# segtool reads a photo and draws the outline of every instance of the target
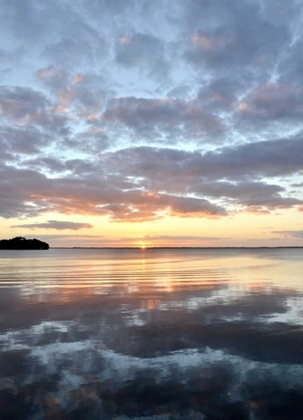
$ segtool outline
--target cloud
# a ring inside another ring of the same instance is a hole
[[[225,237],[196,235],[144,235],[146,236],[135,238],[131,241],[139,246],[144,245],[147,247],[162,247],[160,246],[169,247],[204,247],[208,247],[217,246],[217,241],[223,242],[222,246],[224,246],[224,242],[230,238]]]
[[[55,240],[74,239],[81,238],[85,239],[102,240],[107,239],[103,236],[95,235],[89,235],[77,233],[78,234],[42,234],[38,236],[42,238],[45,241],[52,239]],[[28,234],[27,236],[28,238],[32,238],[34,236]]]
[[[206,139],[205,135],[209,134],[211,141],[224,130],[224,126],[221,120],[215,116],[210,114],[199,104],[194,101],[188,101],[180,99],[164,98],[152,99],[128,97],[111,100],[102,117],[102,124],[106,123],[111,125],[122,124],[132,130],[139,136],[144,136],[145,139],[151,138],[156,142],[161,142],[161,138],[168,142],[175,141],[179,138],[200,138],[202,135]]]
[[[48,156],[45,154],[42,156],[40,156],[36,158],[28,159],[24,159],[22,162],[22,166],[27,168],[28,169],[35,170],[43,172],[54,173],[66,172],[67,168],[65,164],[59,159],[53,156]]]
[[[163,0],[137,2],[130,0],[96,1],[78,0],[70,4],[56,0],[38,5],[30,0],[26,8],[21,0],[1,0],[0,30],[2,38],[8,40],[5,50],[0,50],[0,107],[3,119],[0,129],[0,172],[0,216],[5,217],[33,217],[50,212],[69,214],[97,214],[119,221],[128,220],[136,221],[153,220],[169,215],[184,217],[222,217],[245,211],[263,213],[295,207],[303,209],[299,175],[303,169],[302,112],[302,76],[300,8],[295,0],[285,6],[274,0],[254,2],[233,0],[227,4],[217,0],[176,0],[173,9]],[[4,71],[13,64],[10,73]]]
[[[299,231],[291,230],[287,231],[287,230],[285,231],[272,231],[272,233],[278,234],[286,238],[292,238],[299,239],[303,239],[303,230],[297,230]]]
[[[271,210],[279,208],[288,208],[294,205],[302,204],[302,201],[295,198],[288,197],[284,197],[280,194],[285,193],[285,189],[277,185],[273,185],[262,182],[236,182],[238,183],[221,181],[217,182],[205,182],[201,181],[200,184],[195,182],[189,191],[211,197],[216,197],[220,198],[224,197],[233,199],[233,204],[243,205],[250,211],[258,212],[259,210],[263,212],[264,209]]]
[[[49,178],[33,170],[19,170],[11,168],[4,168],[0,173],[1,177],[0,188],[2,195],[0,207],[0,214],[4,217],[34,216],[41,213],[57,211],[66,214],[85,214],[109,216],[114,220],[142,221],[156,219],[168,214],[184,216],[196,215],[208,217],[225,215],[226,211],[221,207],[204,199],[166,194],[152,195],[143,192],[139,185],[135,182],[126,181],[125,176],[109,175],[104,176],[96,180],[90,173],[76,177],[68,176],[56,178]],[[87,168],[79,162],[78,170],[85,171],[91,169],[89,164]],[[72,168],[76,170],[75,161]]]
[[[43,83],[53,89],[57,90],[65,88],[68,85],[69,81],[69,74],[65,68],[53,65],[48,66],[40,69],[36,71],[36,77]]]
[[[39,229],[44,229],[65,230],[78,230],[86,228],[90,228],[94,227],[91,224],[87,223],[81,223],[66,221],[48,220],[50,221],[48,221],[44,223],[38,223],[26,224],[14,225],[10,227],[13,228],[17,228],[34,229],[32,230]]]
[[[31,115],[36,114],[44,110],[50,103],[43,94],[34,90],[30,88],[18,87],[2,86],[0,89],[0,107],[4,116],[11,119],[16,120],[20,120],[28,117]]]
[[[303,106],[302,93],[300,87],[292,84],[267,83],[267,84],[258,86],[256,89],[249,93],[249,95],[240,102],[237,106],[239,113],[246,118],[257,119],[263,119],[267,121],[276,120],[284,118],[302,118]]]
[[[36,72],[36,77],[42,85],[50,90],[53,101],[52,113],[62,118],[69,116],[70,120],[81,119],[85,122],[86,118],[90,123],[99,119],[100,112],[104,109],[107,102],[114,94],[109,81],[105,77],[94,72],[75,72],[69,71],[63,66],[52,66],[41,68]]]
[[[141,64],[145,65],[151,62],[156,61],[163,55],[164,49],[163,43],[159,39],[152,35],[141,33],[136,33],[134,34],[128,34],[119,36],[116,42],[116,54],[115,59],[117,63],[126,67],[130,67]]]
[[[201,177],[205,180],[222,180],[237,181],[253,179],[258,180],[264,177],[274,177],[299,173],[303,168],[303,137],[294,139],[280,139],[273,141],[262,141],[232,146],[219,147],[211,151],[201,152],[196,150],[192,152],[178,149],[150,147],[146,146],[124,149],[108,155],[100,156],[104,163],[116,164],[125,175],[149,178],[152,183],[161,179],[165,182],[167,176],[176,178],[181,175],[195,181]]]
[[[219,237],[199,236],[194,236],[184,235],[180,236],[162,235],[158,235],[156,236],[147,236],[143,237],[146,239],[161,240],[175,240],[173,239],[180,240],[218,240],[229,239],[227,238]]]
[[[223,5],[219,0],[209,1],[190,0],[184,7],[185,21],[188,35],[185,52],[186,59],[195,66],[204,65],[213,70],[220,72],[221,68],[231,72],[236,68],[241,68],[242,72],[250,71],[249,67],[263,68],[273,64],[277,53],[289,38],[288,27],[288,21],[273,21],[268,14],[262,13],[264,2],[254,3],[247,1],[239,2],[233,1]]]
[[[117,64],[126,68],[127,69],[132,68],[136,69],[145,74],[152,79],[159,80],[163,80],[167,79],[171,68],[170,60],[166,53],[165,42],[151,34],[145,33],[125,33],[127,34],[118,36],[115,45],[115,60]]]
[[[219,148],[206,152],[191,152],[166,148],[147,147],[138,147],[122,149],[115,152],[106,152],[99,154],[97,163],[91,160],[75,159],[65,160],[46,157],[22,161],[34,169],[20,169],[4,166],[1,171],[0,186],[1,197],[0,214],[4,217],[33,216],[50,211],[68,214],[87,214],[108,216],[113,220],[141,221],[158,219],[168,215],[175,215],[181,217],[219,217],[239,211],[264,212],[302,205],[302,197],[290,195],[284,187],[261,179],[295,174],[303,169],[303,144],[302,139],[279,140]],[[49,177],[38,172],[36,169],[60,172],[60,176]]]
[[[35,127],[15,127],[8,125],[3,125],[0,129],[0,142],[2,149],[12,153],[22,154],[27,155],[36,154],[40,152],[43,147],[47,145],[50,141],[50,136],[46,133],[40,132],[42,131]]]
[[[58,41],[51,44],[46,48],[45,55],[49,57],[61,66],[67,66],[68,68],[72,68],[76,66],[86,66],[93,65],[97,54],[98,59],[106,57],[106,43],[102,36],[92,29],[93,28],[82,27],[76,36],[70,35],[63,38]]]
[[[197,96],[198,99],[205,107],[206,105],[208,110],[210,106],[213,109],[232,110],[235,106],[237,102],[236,94],[240,89],[239,82],[239,78],[237,81],[230,78],[228,80],[218,79],[200,89]]]
[[[36,129],[41,129],[46,132],[50,132],[54,135],[65,135],[69,133],[69,129],[67,125],[67,117],[58,113],[52,108],[52,103],[43,93],[30,88],[14,86],[2,86],[0,89],[0,107],[3,115],[6,119],[8,124],[12,123],[11,127],[4,128],[16,134],[19,129],[20,133],[18,136],[20,143],[24,141],[22,138],[22,129],[23,131],[23,136],[27,137],[32,136]],[[42,132],[40,136],[44,136]]]

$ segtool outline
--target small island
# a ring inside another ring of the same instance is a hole
[[[49,244],[45,242],[39,240],[35,238],[36,239],[27,239],[23,237],[14,237],[16,238],[5,240],[0,240],[0,250],[45,250],[49,249]]]

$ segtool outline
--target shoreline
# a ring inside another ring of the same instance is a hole
[[[268,247],[264,246],[262,247],[143,247],[145,248],[139,247],[51,247],[48,249],[99,249],[122,250],[139,250],[143,251],[148,250],[162,250],[167,249],[178,250],[178,249],[182,250],[191,249],[212,250],[223,249],[221,250],[236,249],[234,250],[241,249],[303,249],[303,246],[288,246]]]

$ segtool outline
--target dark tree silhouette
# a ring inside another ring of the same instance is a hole
[[[33,239],[27,239],[23,237],[15,237],[15,238],[7,240],[0,240],[0,249],[5,249],[26,250],[44,250],[49,249],[49,244],[45,242],[39,240],[35,238]]]

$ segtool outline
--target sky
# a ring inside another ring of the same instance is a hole
[[[2,239],[20,236],[45,240],[53,247],[68,246],[139,246],[303,246],[303,4],[297,0],[144,0],[0,0],[0,110],[1,114],[0,155],[0,230]]]

